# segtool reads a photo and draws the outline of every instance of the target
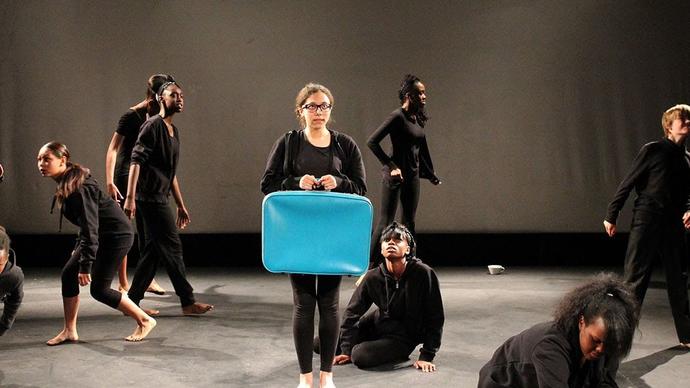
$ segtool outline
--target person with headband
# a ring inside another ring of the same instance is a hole
[[[140,240],[140,257],[128,295],[138,305],[152,281],[160,261],[164,264],[176,293],[180,299],[183,315],[196,315],[203,314],[213,309],[213,305],[196,302],[193,293],[193,289],[186,277],[182,243],[177,229],[184,229],[190,222],[189,213],[185,206],[176,174],[180,147],[179,132],[177,127],[172,124],[174,115],[183,111],[184,101],[182,90],[176,82],[168,80],[158,86],[156,96],[160,109],[159,114],[150,117],[142,126],[132,152],[127,192],[124,207],[125,213],[131,218],[136,217],[136,223]],[[174,217],[168,203],[171,192],[177,205],[177,218]],[[158,314],[158,310],[147,310],[154,314]]]
[[[401,106],[393,112],[369,137],[367,144],[383,166],[382,194],[378,225],[373,234],[372,238],[370,259],[372,268],[381,261],[378,243],[382,230],[394,220],[399,202],[402,206],[402,223],[416,236],[415,218],[420,196],[420,178],[428,179],[435,186],[442,182],[435,174],[425,134],[425,125],[428,119],[425,109],[426,103],[426,88],[418,77],[408,74],[403,80],[398,94]],[[379,144],[387,136],[391,137],[392,155],[387,154]]]
[[[16,262],[16,256],[10,246],[10,239],[5,230],[4,227],[0,226],[0,303],[4,304],[2,315],[0,318],[0,336],[4,335],[12,326],[23,298],[23,289],[24,275],[21,269]]]
[[[130,222],[114,200],[100,190],[97,183],[91,176],[89,170],[71,161],[69,149],[63,144],[56,142],[49,142],[39,149],[37,160],[37,166],[42,176],[52,178],[57,184],[56,192],[53,200],[53,209],[57,203],[60,216],[60,227],[64,218],[79,227],[79,237],[71,256],[63,268],[61,277],[64,315],[64,328],[58,335],[46,342],[49,346],[78,341],[77,320],[80,301],[79,296],[79,287],[90,285],[90,293],[96,300],[122,312],[137,321],[137,328],[125,340],[134,342],[143,340],[156,325],[156,321],[143,311],[125,295],[110,288],[116,271],[122,258],[131,248],[133,241],[133,230]]]
[[[538,324],[507,340],[495,351],[491,360],[482,367],[479,373],[478,388],[597,387],[617,387],[615,376],[620,361],[629,353],[638,319],[638,304],[630,288],[611,274],[603,274],[566,294],[555,309],[553,321]]]
[[[690,105],[680,104],[670,108],[663,113],[661,121],[665,136],[663,139],[646,144],[640,150],[629,173],[620,184],[603,222],[606,233],[611,237],[617,233],[616,223],[619,213],[633,188],[637,192],[624,266],[624,280],[632,286],[638,301],[641,306],[651,278],[654,264],[658,259],[662,262],[666,276],[667,290],[678,340],[683,347],[690,348],[690,305],[688,295],[688,264],[685,229],[690,228],[690,155],[686,149],[686,141],[690,127]]]
[[[295,101],[295,112],[303,130],[291,131],[277,139],[270,153],[264,174],[261,180],[261,189],[264,194],[282,190],[322,190],[362,195],[366,194],[366,181],[364,168],[359,148],[351,137],[328,128],[334,101],[333,95],[324,85],[309,83],[299,91]],[[324,275],[290,274],[294,305],[293,314],[293,335],[300,371],[300,388],[313,386],[312,362],[314,333],[314,313],[317,303],[319,311],[319,335],[321,344],[320,387],[334,387],[332,368],[338,336],[338,310],[341,276]],[[325,238],[317,234],[314,238],[317,246],[320,238]]]
[[[383,230],[379,244],[381,253],[385,261],[365,274],[362,282],[355,290],[346,309],[341,327],[340,340],[341,354],[335,357],[334,364],[345,364],[351,362],[359,368],[369,368],[406,360],[418,344],[422,344],[418,360],[413,363],[414,367],[424,372],[432,372],[436,370],[433,360],[440,347],[444,321],[444,312],[438,279],[433,269],[414,256],[415,243],[412,233],[404,226],[394,222]],[[377,308],[370,310],[372,303]]]
[[[116,130],[113,135],[106,154],[106,191],[113,199],[123,204],[124,196],[127,192],[127,182],[129,173],[132,150],[137,139],[141,125],[150,117],[157,114],[161,108],[155,98],[155,92],[164,82],[175,81],[172,76],[165,74],[156,74],[149,77],[147,86],[145,99],[129,109],[120,119]],[[119,291],[124,292],[129,291],[129,283],[127,275],[127,256],[124,256],[119,269]],[[146,291],[159,295],[165,294],[165,290],[158,285],[154,278]]]

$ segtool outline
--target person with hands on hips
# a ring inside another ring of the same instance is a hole
[[[290,131],[277,139],[269,155],[265,171],[261,180],[261,191],[265,194],[283,190],[322,190],[362,195],[366,193],[365,172],[359,148],[351,137],[327,128],[334,102],[332,93],[323,85],[310,83],[300,90],[295,101],[295,113],[303,129],[298,131]],[[332,368],[338,336],[338,305],[341,276],[328,275],[290,274],[294,305],[293,312],[293,335],[300,371],[299,388],[313,387],[312,361],[314,334],[314,315],[316,304],[319,309],[319,334],[321,351],[319,387],[334,387]],[[314,237],[316,245],[320,237],[317,232]]]
[[[440,347],[443,327],[445,318],[438,279],[433,269],[414,256],[414,239],[411,232],[404,226],[394,222],[382,231],[379,244],[381,253],[385,260],[378,267],[371,269],[365,274],[362,282],[355,290],[346,309],[341,326],[340,341],[341,354],[335,357],[334,364],[345,364],[351,362],[360,368],[369,368],[407,360],[411,352],[421,343],[419,359],[414,363],[414,367],[424,372],[433,372],[437,369],[433,361]],[[370,310],[372,303],[377,308]]]
[[[91,295],[97,300],[133,318],[137,323],[136,330],[124,340],[135,342],[143,340],[156,325],[156,321],[143,311],[125,295],[110,288],[116,271],[122,258],[131,248],[133,241],[133,232],[130,222],[115,201],[99,189],[97,182],[91,176],[89,170],[71,161],[69,151],[65,145],[55,142],[51,142],[44,145],[38,152],[37,163],[39,171],[43,177],[50,177],[56,181],[57,187],[53,202],[53,207],[57,204],[60,215],[60,227],[63,217],[80,228],[77,243],[70,258],[63,268],[61,277],[64,314],[64,328],[58,335],[45,343],[52,346],[79,340],[76,324],[79,306],[79,286],[90,286]]]
[[[128,295],[137,305],[144,298],[144,294],[154,278],[159,262],[164,263],[175,292],[179,296],[183,315],[200,315],[212,310],[213,306],[209,304],[196,302],[191,285],[186,278],[186,270],[183,258],[183,249],[178,230],[183,229],[190,223],[189,213],[185,206],[176,173],[180,149],[179,130],[173,123],[174,115],[183,111],[184,105],[184,97],[181,87],[174,81],[164,81],[154,82],[156,98],[160,106],[160,113],[149,118],[142,126],[132,152],[127,194],[124,207],[125,212],[131,218],[135,217],[140,239],[141,254]],[[171,192],[177,205],[177,218],[172,215],[168,202]],[[158,310],[148,310],[153,314],[157,314]]]
[[[367,144],[382,165],[382,193],[378,224],[373,234],[370,254],[371,268],[381,261],[378,244],[382,230],[394,220],[399,201],[402,207],[402,223],[416,236],[415,218],[420,196],[420,178],[427,179],[434,185],[438,185],[442,182],[435,174],[424,129],[428,118],[426,114],[426,87],[417,76],[409,74],[403,79],[398,95],[401,106],[390,114],[388,118],[372,133],[368,140]],[[391,139],[392,155],[387,154],[379,144],[387,136]]]
[[[603,222],[605,232],[612,237],[617,233],[616,224],[619,213],[632,190],[636,190],[637,196],[634,204],[633,217],[624,265],[624,280],[631,285],[641,306],[651,278],[654,262],[660,258],[665,270],[669,300],[678,340],[683,347],[690,348],[690,307],[687,288],[688,281],[685,230],[690,228],[690,155],[685,148],[690,124],[690,105],[680,104],[665,110],[661,121],[665,138],[644,145],[639,152],[629,173],[620,184]]]

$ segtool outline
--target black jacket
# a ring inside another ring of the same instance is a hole
[[[0,302],[4,303],[3,315],[0,319],[0,335],[2,335],[11,328],[16,316],[18,310],[23,298],[23,287],[24,275],[20,267],[16,265],[16,259],[14,255],[14,251],[10,250],[9,255],[9,259],[0,275]]]
[[[299,153],[299,136],[303,136],[303,130],[298,131],[290,131],[276,141],[269,155],[265,171],[261,181],[261,191],[265,194],[283,190],[301,190],[299,183],[301,176],[297,176],[294,171],[295,156]],[[336,178],[337,186],[331,191],[366,195],[366,178],[360,150],[352,138],[347,135],[335,131],[329,130],[331,137],[330,147],[334,158],[340,159],[341,170],[335,167],[339,163],[330,163],[330,174]]]
[[[689,201],[690,191],[690,156],[683,145],[678,145],[666,138],[659,141],[649,143],[643,146],[634,161],[631,171],[621,183],[610,205],[605,219],[615,225],[619,213],[633,188],[638,193],[634,209],[647,211],[675,218],[679,221],[683,213],[690,209]]]
[[[545,322],[534,326],[509,339],[496,350],[492,358],[479,372],[478,388],[557,388],[572,388],[617,387],[614,378],[606,368],[606,359],[605,355],[594,361],[587,361],[581,366],[582,353],[580,349],[578,334],[569,337],[552,322]]]
[[[346,309],[341,327],[341,347],[343,354],[350,355],[356,337],[357,325],[361,317],[365,314],[373,303],[379,310],[374,314],[375,320],[374,324],[378,333],[395,335],[403,338],[414,345],[422,343],[419,360],[424,361],[432,361],[440,347],[444,321],[444,310],[437,276],[430,267],[417,258],[408,258],[405,271],[397,282],[388,271],[385,262],[367,272],[362,282],[355,290]]]
[[[173,137],[169,136],[167,126],[160,115],[155,115],[146,121],[142,126],[136,143],[132,152],[131,162],[140,165],[140,172],[135,199],[139,201],[162,203],[167,203],[175,176],[179,155],[179,130],[173,125]]]
[[[75,250],[78,249],[80,255],[79,262],[79,273],[90,273],[92,264],[95,260],[99,245],[106,239],[123,235],[133,235],[132,224],[122,210],[112,198],[101,191],[97,183],[92,177],[88,176],[83,183],[80,188],[67,197],[61,208],[61,214],[80,229]]]

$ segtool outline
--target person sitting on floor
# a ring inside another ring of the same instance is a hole
[[[383,231],[380,239],[381,253],[385,261],[365,274],[363,281],[355,290],[348,305],[341,327],[340,342],[341,354],[335,357],[334,364],[345,364],[351,362],[359,368],[369,368],[406,360],[418,344],[422,343],[419,358],[413,365],[424,372],[433,372],[437,368],[432,362],[440,346],[444,321],[444,310],[437,276],[430,267],[414,256],[414,241],[411,232],[404,226],[394,222]],[[373,303],[377,308],[367,312]]]
[[[638,304],[630,288],[611,274],[603,274],[566,294],[555,310],[553,321],[538,324],[509,339],[495,351],[492,358],[479,372],[478,388],[521,387],[617,387],[615,376],[620,360],[628,354],[632,345],[633,335],[638,323]]]
[[[4,305],[2,316],[0,319],[0,336],[4,335],[12,326],[23,298],[23,287],[24,275],[20,267],[16,266],[16,258],[13,251],[10,248],[10,239],[6,233],[4,228],[0,225],[0,300]]]

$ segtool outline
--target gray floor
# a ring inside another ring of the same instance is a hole
[[[296,386],[298,371],[291,335],[292,298],[289,283],[285,275],[269,274],[259,270],[207,269],[191,268],[189,276],[198,293],[198,300],[215,304],[216,310],[204,317],[184,317],[180,315],[177,298],[173,295],[148,297],[143,306],[160,308],[162,312],[158,325],[145,342],[133,344],[122,340],[134,327],[133,321],[95,301],[87,294],[83,297],[79,323],[80,343],[51,347],[44,346],[44,341],[56,334],[63,327],[58,269],[26,269],[26,296],[13,330],[0,339],[0,387],[124,387],[153,382],[157,387],[285,387]],[[442,268],[437,271],[441,281],[446,317],[442,348],[436,359],[438,372],[426,375],[411,368],[391,371],[361,371],[351,365],[335,367],[335,382],[340,387],[393,387],[416,386],[441,387],[476,387],[477,373],[496,347],[508,337],[538,322],[548,320],[553,305],[563,293],[597,270],[591,269],[524,268],[512,268],[498,276],[487,275],[484,268]],[[618,383],[623,387],[690,387],[690,353],[673,348],[677,343],[662,278],[656,275],[643,309],[643,318],[630,355],[621,368]],[[341,292],[341,309],[345,306],[353,289],[354,279],[345,278]],[[171,285],[162,270],[158,281],[169,290]]]

